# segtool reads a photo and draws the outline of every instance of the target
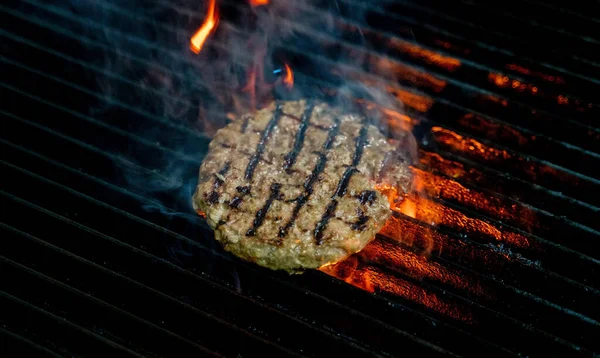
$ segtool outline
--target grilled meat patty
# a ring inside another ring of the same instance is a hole
[[[410,182],[410,173],[405,158],[401,158],[377,127],[366,123],[357,115],[340,114],[326,104],[302,100],[274,103],[269,107],[241,117],[218,131],[209,146],[209,151],[200,168],[199,182],[193,198],[194,209],[203,211],[209,223],[215,230],[215,237],[227,250],[244,259],[272,269],[281,269],[292,273],[337,262],[362,249],[378,232],[391,214],[388,198],[375,189],[376,184],[396,188],[401,192],[406,192]]]

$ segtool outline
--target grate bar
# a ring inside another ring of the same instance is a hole
[[[1,327],[0,328],[0,344],[3,348],[3,353],[12,352],[16,354],[43,356],[58,358],[62,357],[49,349],[30,340],[21,335],[12,332]]]
[[[43,28],[57,33],[61,35],[82,43],[86,46],[99,49],[104,53],[109,53],[113,55],[122,56],[133,63],[141,65],[150,68],[156,68],[165,73],[175,77],[179,80],[186,83],[191,86],[197,86],[196,89],[207,90],[210,88],[204,87],[202,82],[195,81],[191,81],[180,73],[172,71],[171,69],[156,62],[151,62],[142,57],[136,56],[126,52],[117,53],[117,49],[113,46],[111,47],[99,41],[94,40],[71,31],[39,18],[25,15],[21,13],[5,8],[0,3],[0,9],[10,15],[21,20],[34,24]]]
[[[473,3],[466,0],[459,0],[461,8],[457,6],[453,16],[456,20],[456,12],[473,8],[489,15],[494,15],[501,14],[503,19],[508,19],[521,26],[530,26],[534,28],[540,28],[548,31],[560,36],[564,36],[572,40],[588,42],[596,45],[600,44],[598,40],[586,35],[596,35],[591,32],[589,32],[590,28],[585,29],[584,26],[578,27],[579,32],[577,33],[561,28],[555,27],[557,19],[564,17],[564,13],[556,12],[547,12],[543,13],[540,4],[535,4],[535,12],[524,6],[518,9],[520,14],[526,13],[530,16],[532,21],[525,21],[519,18],[512,13],[505,11],[506,7],[499,6],[495,3],[483,8],[481,4]],[[521,2],[509,1],[504,4],[510,6],[518,5]],[[578,18],[585,21],[588,25],[591,19],[584,17]],[[432,1],[436,5],[440,5],[440,1]],[[526,0],[525,3],[530,2]]]
[[[140,346],[137,350],[141,353],[148,349],[164,352],[162,354],[172,351],[172,347],[162,343],[166,341],[176,345],[182,353],[191,354],[207,354],[213,356],[220,356],[220,355],[190,340],[180,336],[151,322],[136,316],[116,306],[109,304],[104,301],[26,266],[16,262],[4,256],[0,256],[4,272],[10,273],[5,281],[5,287],[24,301],[37,306],[42,305],[60,312],[69,302],[57,302],[54,296],[67,297],[78,303],[75,314],[71,305],[71,315],[63,318],[72,321],[79,321],[81,325],[87,325],[86,316],[104,313],[107,322],[114,320],[112,326],[114,331],[103,332],[103,335],[117,338],[114,333],[119,331],[123,336],[122,341],[132,340],[139,344],[150,343],[146,347]],[[25,241],[29,235],[6,224],[0,224],[8,236],[21,237],[17,240]],[[37,287],[46,289],[44,297],[35,294],[31,288],[24,288],[19,282],[31,282]],[[129,333],[138,334],[132,330],[145,333],[137,337],[124,335]],[[10,239],[5,241],[10,244]]]
[[[551,302],[545,299],[511,285],[509,285],[493,276],[488,276],[484,275],[479,272],[450,260],[435,252],[431,257],[432,262],[444,264],[443,266],[455,267],[460,274],[470,278],[466,281],[476,283],[490,281],[486,283],[491,286],[496,286],[498,291],[507,291],[514,295],[526,297],[539,304],[542,304],[554,310],[562,312],[590,325],[590,329],[598,329],[600,322],[582,314]],[[388,245],[399,246],[408,251],[416,251],[416,249],[405,244],[400,243],[392,237],[381,235],[377,236],[382,238],[380,244],[383,246]],[[386,267],[391,270],[399,272],[398,268],[383,261],[381,265]],[[511,305],[511,298],[504,297],[499,300],[506,300],[504,304]],[[600,297],[600,291],[590,288],[595,296]],[[368,247],[365,252],[360,254],[366,256],[370,256]],[[398,215],[395,217],[402,217],[406,220],[410,220],[404,215]],[[491,296],[495,295],[493,290],[487,292]],[[585,292],[589,292],[587,287]]]
[[[573,58],[569,61],[568,57],[563,59],[567,61],[566,65],[570,67],[569,69],[565,68],[564,64],[552,63],[548,63],[545,57],[546,53],[539,53],[497,33],[495,34],[488,31],[481,31],[475,28],[464,29],[473,26],[461,21],[455,22],[446,20],[445,24],[453,30],[442,28],[422,18],[414,17],[414,15],[406,15],[408,11],[401,11],[402,15],[392,9],[387,9],[383,7],[370,7],[365,9],[377,14],[383,19],[390,21],[395,21],[396,27],[400,24],[405,24],[419,30],[422,29],[433,34],[451,39],[457,39],[490,51],[507,55],[514,57],[523,57],[532,62],[538,61],[542,65],[552,70],[558,71],[587,80],[596,84],[600,84],[600,81],[596,78],[590,78],[589,73],[581,72],[589,67],[581,67],[583,63]],[[351,10],[351,7],[363,7],[366,5],[353,1],[344,1],[339,4],[346,11]],[[496,36],[497,40],[495,43],[488,40],[492,36]],[[465,37],[464,33],[468,33],[474,39],[470,40]],[[412,7],[418,6],[411,3]],[[462,34],[457,34],[457,32],[462,32]]]
[[[36,254],[18,258],[18,262],[40,262],[38,255],[44,254],[45,258],[55,257],[66,264],[64,270],[37,263],[36,271],[46,270],[52,278],[61,281],[68,280],[69,286],[81,289],[85,292],[94,294],[97,298],[109,303],[118,300],[118,306],[142,317],[154,317],[153,322],[160,322],[161,326],[174,332],[179,331],[187,337],[193,337],[208,344],[216,344],[223,333],[247,349],[265,352],[270,351],[274,354],[283,354],[296,357],[295,353],[261,337],[253,334],[200,309],[126,276],[120,274],[38,238],[19,232],[21,236],[26,236],[28,240],[20,240],[9,245],[13,248],[7,255],[18,256],[26,252],[36,252]],[[63,222],[66,226],[73,226],[87,233],[82,236],[88,239],[92,236],[105,237],[103,234],[8,194],[1,193],[11,200]],[[96,282],[108,282],[106,286],[121,287],[118,293],[106,295],[105,291],[98,288]],[[154,272],[146,263],[139,271]],[[160,313],[153,310],[159,304],[164,309]],[[229,347],[222,346],[219,351],[233,349]],[[149,256],[150,260],[165,261],[155,257]],[[103,238],[102,240],[119,242],[112,238]],[[216,326],[206,321],[211,320],[218,322]],[[74,277],[72,272],[78,272],[81,277]],[[254,302],[252,309],[256,310],[258,302]],[[211,327],[209,331],[204,331],[203,327]],[[103,265],[112,266],[114,261]],[[144,300],[144,305],[139,304],[139,300]],[[260,322],[255,322],[254,326],[260,326]],[[232,313],[235,307],[228,307]],[[338,351],[345,351],[338,346]],[[74,231],[66,228],[66,232]],[[267,316],[263,311],[263,318]]]
[[[554,222],[560,222],[576,229],[587,230],[586,226],[595,230],[600,230],[599,226],[595,219],[600,212],[599,208],[572,198],[567,198],[559,192],[547,189],[519,178],[509,176],[497,169],[480,167],[479,164],[451,153],[442,152],[435,148],[430,147],[426,149],[420,148],[421,163],[418,167],[422,170],[430,170],[438,176],[444,177],[465,187],[489,194],[491,198],[499,198],[513,203],[525,209],[533,210],[542,217],[546,216],[548,219],[536,224],[540,229],[544,228],[547,221]],[[519,228],[528,231],[532,228],[528,225]],[[578,226],[579,222],[584,226]],[[486,210],[481,208],[477,210]],[[563,218],[567,218],[566,222]]]
[[[424,288],[428,291],[444,295],[444,301],[453,303],[453,307],[458,310],[467,308],[473,314],[474,324],[483,326],[490,322],[495,322],[496,329],[503,330],[503,326],[514,325],[521,328],[530,325],[541,332],[547,338],[560,334],[560,338],[554,337],[563,344],[575,350],[585,349],[578,344],[586,345],[592,349],[597,349],[597,342],[591,339],[585,335],[595,332],[600,333],[600,324],[595,320],[572,310],[567,311],[559,306],[538,297],[531,302],[527,303],[514,296],[515,292],[520,297],[519,290],[504,289],[501,294],[515,299],[514,304],[508,304],[513,308],[503,308],[498,305],[490,305],[490,301],[484,302],[466,298],[459,293],[448,291],[449,287],[435,283],[421,277],[405,273],[396,266],[384,263],[379,260],[370,259],[369,250],[373,250],[375,246],[370,246],[365,252],[361,252],[360,257],[368,257],[364,260],[365,264]],[[562,328],[555,327],[549,331],[547,322],[555,322],[556,319],[574,324],[578,333]],[[514,314],[514,307],[524,308],[528,306],[544,312],[531,316]],[[526,333],[520,332],[519,335],[528,334],[535,336],[537,332],[530,331]],[[540,310],[536,303],[544,305],[547,309]],[[545,319],[549,319],[545,324],[540,322]],[[395,250],[398,250],[397,245],[393,245]],[[545,313],[550,316],[542,318]],[[459,270],[451,271],[460,274]],[[554,315],[555,319],[549,317]]]
[[[86,329],[36,306],[7,293],[4,291],[0,291],[0,301],[5,309],[6,315],[10,314],[7,326],[14,330],[18,330],[32,338],[30,334],[26,334],[31,328],[24,322],[23,317],[34,317],[40,327],[50,326],[43,332],[50,335],[44,342],[49,345],[55,345],[55,342],[62,342],[61,348],[68,347],[73,350],[75,341],[85,347],[77,347],[82,352],[89,352],[90,347],[99,354],[110,354],[110,356],[130,356],[141,357],[137,353],[102,336]],[[1,255],[0,261],[5,261]],[[0,223],[0,227],[4,227],[4,225]]]
[[[102,32],[127,40],[133,45],[137,46],[164,54],[169,60],[178,63],[183,63],[195,67],[199,67],[198,63],[190,56],[182,56],[181,53],[158,45],[152,42],[114,30],[110,28],[105,28],[100,24],[91,19],[80,18],[73,15],[57,6],[40,3],[34,0],[21,0],[22,3],[26,3],[31,5],[38,9],[72,21],[87,28],[92,28],[97,31]],[[32,14],[28,15],[10,9],[0,4],[0,9],[5,12],[28,21],[35,19],[35,22],[47,23],[38,17]],[[170,27],[173,31],[177,31],[186,36],[190,35]]]
[[[9,59],[1,55],[0,61],[25,70],[27,71],[46,78],[77,90],[81,92],[97,98],[106,102],[111,105],[115,105],[127,109],[127,110],[140,115],[151,120],[155,120],[175,129],[184,131],[188,135],[199,138],[206,138],[202,135],[189,129],[182,129],[186,127],[177,126],[151,113],[138,109],[120,101],[116,100],[111,97],[104,96],[93,91],[87,89],[68,81],[63,80],[57,77],[53,76],[47,74]]]
[[[138,90],[151,93],[160,97],[164,97],[178,104],[196,109],[200,108],[197,105],[181,97],[174,96],[164,92],[145,86],[133,81],[128,78],[95,65],[78,59],[55,50],[44,46],[20,36],[18,36],[0,29],[0,36],[3,36],[15,42],[26,45],[37,50],[38,50],[59,58],[69,63],[78,65],[98,75],[102,75],[118,81],[136,88]],[[146,66],[154,66],[147,62]]]
[[[561,36],[560,40],[568,42],[571,41],[586,42],[592,45],[600,45],[599,41],[593,38],[579,35],[568,31],[563,28],[558,28],[542,24],[537,21],[525,21],[518,18],[511,13],[499,9],[492,4],[492,10],[488,7],[481,7],[475,4],[464,1],[453,2],[450,4],[433,1],[429,1],[423,4],[438,6],[442,6],[435,9],[418,4],[416,4],[402,0],[394,0],[393,3],[400,3],[407,7],[449,20],[455,23],[463,24],[481,30],[490,31],[485,29],[483,24],[487,24],[492,27],[498,27],[498,24],[489,17],[474,19],[478,22],[467,22],[457,17],[463,11],[468,11],[473,7],[484,13],[497,15],[501,15],[505,19],[509,19],[516,22],[515,26],[521,25],[530,27],[530,31],[541,37],[545,37],[535,32],[537,28],[541,28],[549,32],[553,32],[555,36]],[[505,33],[499,33],[494,30],[493,33],[521,42],[521,38],[516,35]],[[502,27],[510,27],[505,22]],[[527,36],[531,36],[528,32]]]
[[[428,251],[427,245],[435,246],[431,256],[433,261],[440,260],[445,263],[444,269],[455,268],[459,272],[464,268],[477,273],[478,281],[487,280],[491,282],[496,282],[496,276],[503,273],[503,290],[512,286],[516,289],[527,292],[547,301],[550,306],[556,306],[556,303],[573,308],[572,312],[587,323],[596,324],[595,318],[597,315],[592,308],[581,311],[584,304],[591,304],[600,298],[600,291],[571,280],[539,267],[529,259],[516,255],[511,252],[494,249],[493,245],[486,245],[471,241],[460,235],[447,229],[432,226],[395,212],[392,228],[403,228],[401,232],[411,237],[416,233],[428,235],[426,240],[415,242],[410,250],[416,254]],[[388,254],[383,250],[368,247],[364,249],[366,257],[372,257],[375,262],[379,259],[384,260],[389,260],[388,265],[393,271],[404,267],[404,271],[411,273],[399,258],[394,258],[397,254]],[[407,249],[406,239],[388,229],[384,228],[380,235],[396,246],[392,252],[396,252],[403,248]],[[477,291],[477,284],[472,287],[462,288],[463,292],[471,292],[475,296],[482,295],[488,290]],[[569,298],[557,294],[559,288],[570,291],[574,295]],[[538,288],[530,288],[540,280],[547,282],[551,286]],[[579,300],[588,295],[588,299],[580,304],[573,304],[572,299]],[[369,252],[377,252],[379,255],[370,255]],[[492,306],[499,302],[489,301]],[[449,279],[452,284],[457,283]],[[501,300],[500,296],[494,299]],[[431,269],[436,266],[431,264]],[[504,291],[504,295],[510,295]],[[450,265],[451,260],[454,264]]]

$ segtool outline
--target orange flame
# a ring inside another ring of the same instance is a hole
[[[283,78],[283,81],[284,85],[288,88],[292,88],[294,83],[294,77],[293,72],[290,66],[286,63],[284,63],[285,70],[285,74]]]
[[[270,0],[250,0],[250,5],[254,7],[261,6],[269,4]]]
[[[406,198],[401,204],[398,209],[400,212],[412,218],[416,218],[416,213],[417,213],[415,201],[414,203],[410,198]]]
[[[471,324],[475,319],[466,307],[450,302],[444,297],[439,295],[405,279],[384,271],[367,263],[361,253],[336,264],[320,268],[322,272],[342,280],[354,286],[369,292],[382,292],[405,298],[446,316]],[[426,268],[418,274],[423,277],[436,277],[447,273]],[[480,289],[479,287],[470,287],[467,282],[458,281],[452,282],[457,286],[461,286],[472,291]],[[379,251],[380,248],[375,245],[371,245],[374,249],[373,253],[388,254],[389,251]],[[420,265],[420,262],[412,262],[413,265]],[[402,256],[399,261],[406,260]],[[406,268],[410,270],[406,264],[402,269]]]
[[[218,23],[219,16],[216,10],[216,0],[209,0],[209,5],[206,18],[202,25],[192,37],[190,40],[190,49],[196,54],[200,53],[205,42],[208,37],[213,31]]]

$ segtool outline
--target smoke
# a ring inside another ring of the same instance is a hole
[[[209,0],[110,0],[74,0],[60,5],[48,0],[23,0],[29,4],[43,4],[45,13],[64,19],[64,27],[78,36],[89,61],[103,70],[96,78],[97,87],[102,97],[92,110],[92,114],[133,134],[134,138],[130,146],[116,148],[122,155],[117,164],[129,188],[150,198],[144,209],[172,216],[195,217],[190,198],[195,188],[199,164],[207,153],[207,143],[216,130],[226,124],[233,114],[253,110],[276,98],[320,98],[348,111],[362,111],[384,131],[391,134],[403,108],[396,92],[390,90],[388,79],[394,79],[393,67],[375,59],[361,29],[354,24],[364,21],[369,6],[341,4],[337,1],[290,0],[272,0],[265,6],[251,6],[248,1],[216,0],[220,19],[216,30],[211,34],[201,52],[196,54],[189,50],[189,39],[203,22]],[[297,81],[292,89],[282,86],[281,75],[284,64],[289,64]],[[339,21],[342,15],[352,20],[348,23]]]

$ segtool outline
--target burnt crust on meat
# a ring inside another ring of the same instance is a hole
[[[194,208],[204,212],[209,225],[215,229],[215,238],[229,251],[239,257],[265,267],[297,273],[337,262],[360,250],[369,243],[391,215],[389,199],[374,189],[378,184],[396,188],[400,193],[407,192],[410,184],[410,172],[406,158],[398,158],[399,154],[377,127],[367,123],[358,115],[341,113],[324,103],[302,100],[275,103],[252,114],[246,114],[218,131],[209,146],[209,151],[200,168],[199,181],[193,199]]]

